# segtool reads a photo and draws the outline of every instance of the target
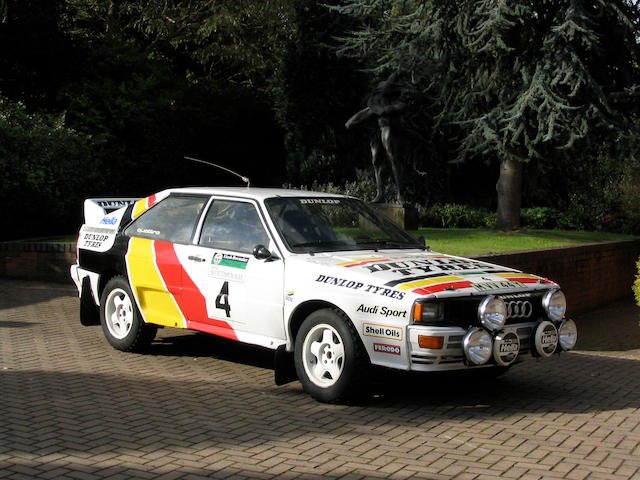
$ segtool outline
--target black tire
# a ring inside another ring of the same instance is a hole
[[[352,400],[364,393],[368,381],[369,361],[360,339],[351,322],[342,312],[332,309],[321,309],[310,314],[301,325],[295,340],[294,361],[297,374],[305,391],[318,401],[329,403],[337,403]]]
[[[140,351],[146,349],[153,340],[157,332],[157,326],[145,324],[138,309],[128,283],[123,276],[116,276],[109,280],[101,296],[100,313],[100,321],[105,336],[110,344],[115,348],[122,351]]]

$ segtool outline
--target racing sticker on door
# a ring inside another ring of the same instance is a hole
[[[173,243],[139,238],[131,238],[126,259],[127,267],[133,292],[141,312],[146,322],[173,327],[190,328],[237,340],[237,336],[232,328],[226,321],[210,317],[207,312],[205,298],[186,271],[178,258]]]

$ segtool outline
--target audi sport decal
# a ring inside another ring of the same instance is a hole
[[[386,318],[390,317],[395,318],[407,318],[407,310],[396,310],[388,308],[385,306],[379,307],[378,305],[372,306],[367,306],[363,304],[360,304],[356,311],[362,313],[373,315],[378,315],[382,316]]]

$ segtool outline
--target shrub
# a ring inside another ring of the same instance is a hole
[[[463,205],[455,204],[435,204],[429,207],[419,207],[420,222],[421,226],[429,227],[452,228],[493,228],[495,225],[496,215],[488,210],[481,208],[474,208]]]
[[[551,207],[534,207],[530,208],[523,208],[521,211],[521,223],[523,227],[528,227],[538,229],[552,229],[557,227],[560,212],[556,209]]]

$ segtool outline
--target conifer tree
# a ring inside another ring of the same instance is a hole
[[[338,12],[360,19],[361,28],[342,40],[339,52],[366,61],[373,71],[381,76],[397,70],[409,73],[418,87],[433,94],[437,121],[455,140],[457,147],[455,161],[478,159],[499,161],[498,200],[498,229],[518,228],[523,166],[525,162],[580,161],[581,155],[598,145],[614,142],[619,146],[632,136],[637,125],[637,95],[640,90],[638,35],[640,12],[636,1],[628,0],[437,0],[356,0],[343,2]]]

